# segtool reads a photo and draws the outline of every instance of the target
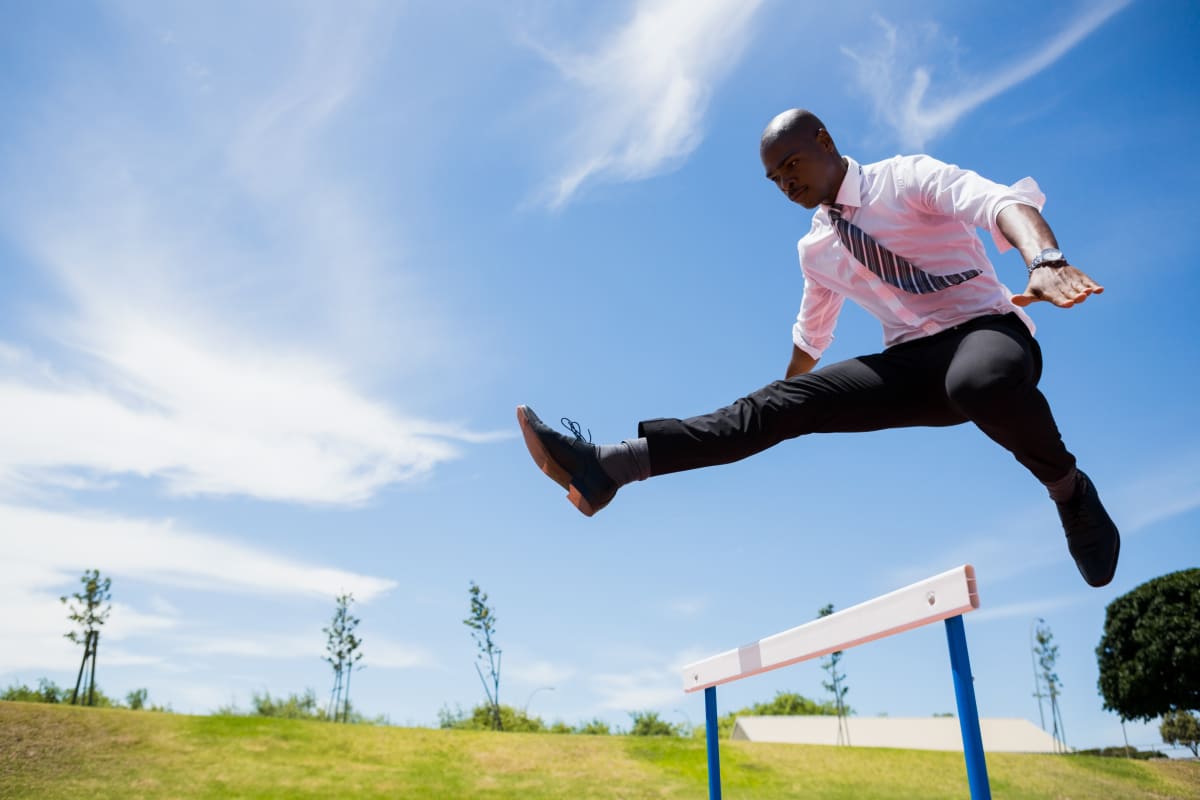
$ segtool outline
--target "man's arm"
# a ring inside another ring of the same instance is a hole
[[[788,379],[811,371],[819,360],[793,344],[793,350],[791,360],[787,369],[786,376]]]
[[[1085,301],[1089,295],[1103,293],[1103,288],[1078,268],[1068,265],[1038,268],[1030,274],[1028,284],[1024,292],[1011,298],[1014,304],[1023,307],[1037,301],[1048,301],[1059,307],[1066,308]],[[1044,249],[1058,247],[1054,234],[1038,210],[1031,206],[1018,203],[1004,208],[995,219],[1003,236],[1018,249],[1028,265]]]

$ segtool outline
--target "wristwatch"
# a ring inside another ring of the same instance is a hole
[[[1062,251],[1056,248],[1046,248],[1039,253],[1028,266],[1028,270],[1030,274],[1036,269],[1040,267],[1060,267],[1068,263]]]

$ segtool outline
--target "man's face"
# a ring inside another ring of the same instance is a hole
[[[761,149],[760,153],[767,177],[791,200],[810,210],[823,202],[832,204],[840,187],[843,164],[827,132],[821,129],[814,133],[810,131],[787,131]]]

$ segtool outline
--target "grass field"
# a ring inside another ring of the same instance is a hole
[[[701,740],[642,737],[491,733],[333,724],[248,717],[210,717],[0,702],[0,798],[96,798],[447,798],[597,799],[706,798],[705,746]],[[725,797],[734,800],[793,798],[837,800],[966,798],[968,792],[961,753],[781,745],[728,742],[722,746]],[[1005,754],[987,757],[994,798],[1133,800],[1140,798],[1200,798],[1200,763]]]

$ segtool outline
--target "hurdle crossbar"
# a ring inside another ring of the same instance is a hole
[[[716,686],[857,646],[939,621],[945,621],[972,800],[987,800],[990,795],[964,631],[961,616],[980,607],[974,568],[970,565],[963,565],[927,579],[791,629],[687,665],[682,671],[684,692],[705,692],[710,798],[720,800],[719,752],[716,731]]]

